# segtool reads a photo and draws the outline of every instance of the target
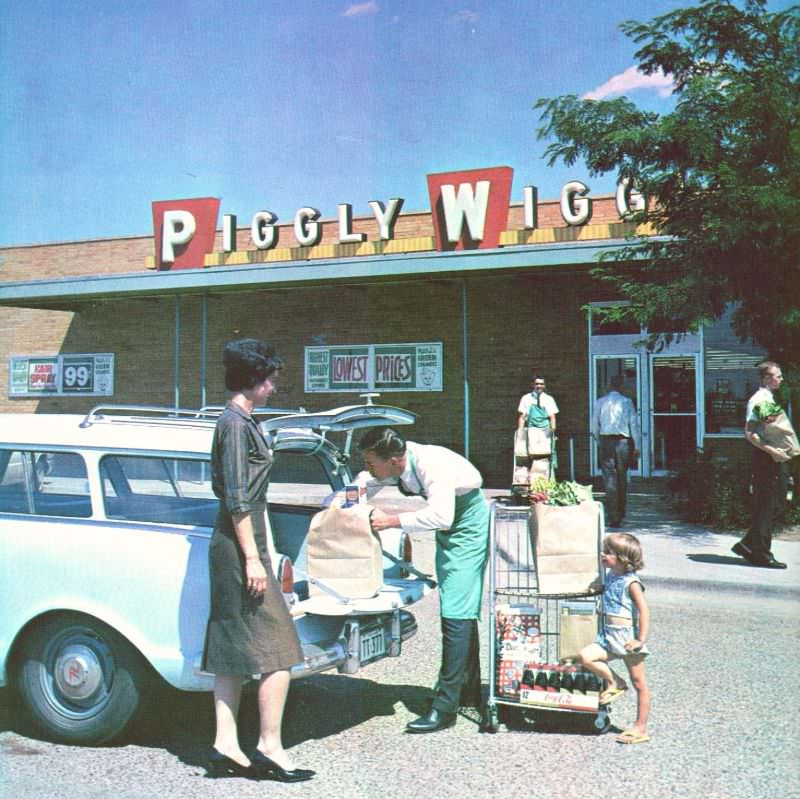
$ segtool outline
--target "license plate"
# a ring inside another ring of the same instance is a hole
[[[360,644],[360,662],[363,664],[375,659],[381,657],[385,654],[385,645],[383,629],[379,629],[363,633],[362,632]]]

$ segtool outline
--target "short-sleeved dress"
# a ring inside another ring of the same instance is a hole
[[[264,674],[287,669],[303,660],[302,650],[292,621],[279,586],[274,578],[267,547],[264,516],[271,454],[255,421],[236,404],[229,402],[216,425],[211,455],[212,487],[220,503],[209,551],[211,598],[203,660],[203,670],[220,675],[244,675]],[[267,588],[264,595],[254,599],[247,590],[244,558],[236,537],[231,514],[251,512],[255,541],[267,574]]]

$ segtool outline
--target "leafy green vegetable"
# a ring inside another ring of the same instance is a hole
[[[763,421],[772,416],[776,416],[784,411],[781,406],[773,402],[764,402],[754,407],[755,414],[759,420]]]
[[[539,477],[531,483],[529,495],[533,502],[543,502],[550,505],[559,506],[577,505],[581,502],[592,499],[591,486],[583,486],[577,483],[569,481],[556,481],[543,477]]]

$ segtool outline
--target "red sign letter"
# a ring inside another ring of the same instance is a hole
[[[156,201],[152,203],[155,245],[155,257],[158,270],[172,270],[204,267],[204,255],[213,251],[220,200],[216,198],[196,198],[192,199],[165,201]]]
[[[451,173],[441,173],[427,176],[437,250],[492,248],[499,246],[500,234],[506,229],[510,199],[513,170],[509,167],[496,167]]]

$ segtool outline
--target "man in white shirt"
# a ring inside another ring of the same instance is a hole
[[[532,391],[522,396],[518,405],[518,429],[532,425],[531,413],[540,414],[546,419],[550,429],[555,433],[556,425],[556,416],[560,411],[553,397],[545,392],[546,384],[543,376],[537,375],[532,380]],[[540,411],[531,411],[534,407],[544,409]]]
[[[766,568],[785,569],[786,564],[776,560],[771,551],[772,537],[781,515],[786,495],[788,477],[785,462],[789,460],[789,454],[767,444],[762,440],[763,422],[756,411],[757,407],[767,402],[774,403],[774,392],[780,388],[783,378],[780,366],[773,361],[765,361],[757,365],[761,386],[749,399],[746,411],[745,438],[751,446],[752,468],[751,526],[746,536],[732,547],[733,551],[754,565]]]
[[[639,425],[637,413],[632,401],[620,392],[625,387],[622,375],[613,375],[610,380],[607,393],[597,401],[594,408],[591,426],[592,435],[599,443],[599,459],[604,482],[606,515],[609,526],[618,528],[625,515],[627,492],[627,474],[629,466],[636,463],[639,450]]]
[[[533,390],[521,397],[518,408],[517,436],[524,436],[525,447],[528,456],[526,461],[515,461],[516,466],[524,466],[531,470],[534,465],[533,461],[542,466],[543,470],[552,476],[557,468],[556,452],[554,447],[556,420],[559,409],[553,397],[545,392],[546,385],[545,380],[541,375],[535,375],[531,384]]]
[[[400,513],[387,513],[376,507],[370,516],[374,531],[398,527],[407,532],[436,531],[436,571],[439,589],[442,637],[442,655],[440,672],[430,712],[409,723],[406,731],[414,733],[434,732],[453,725],[460,705],[481,706],[478,622],[483,592],[483,579],[488,557],[489,509],[481,489],[482,479],[476,468],[460,455],[444,447],[407,442],[392,428],[372,428],[358,442],[370,475],[362,472],[355,480],[366,489],[368,500],[384,485],[397,485],[403,494],[421,496],[427,502],[420,510]]]

